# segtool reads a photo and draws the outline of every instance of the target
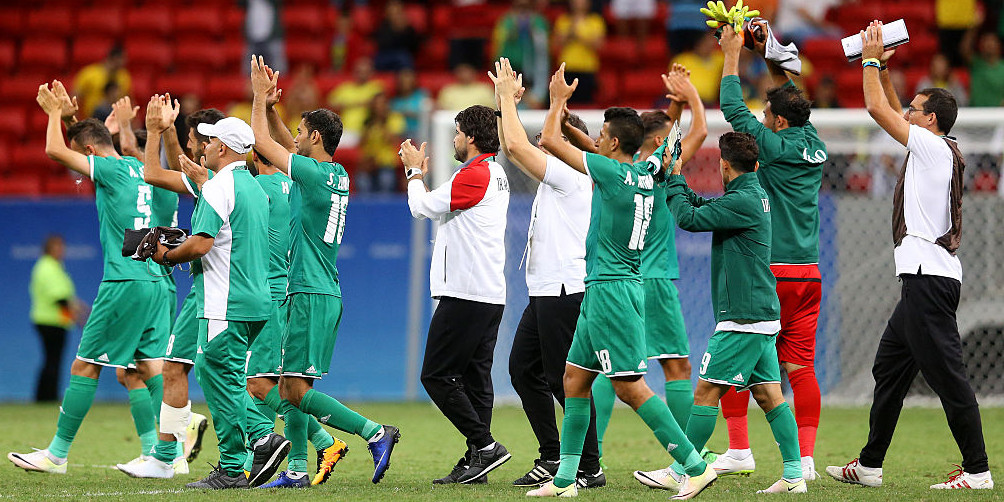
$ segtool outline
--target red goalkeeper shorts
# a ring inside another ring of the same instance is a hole
[[[779,361],[805,366],[813,366],[815,357],[816,333],[821,300],[821,277],[817,263],[800,265],[771,265],[771,269],[777,280],[777,293],[781,308],[781,330],[777,338],[777,351]]]

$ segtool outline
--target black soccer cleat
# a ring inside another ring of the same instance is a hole
[[[488,450],[477,450],[473,451],[470,465],[466,471],[458,478],[458,482],[462,484],[470,484],[483,477],[496,468],[508,461],[512,456],[505,447],[500,443],[496,442],[494,447]]]
[[[252,467],[247,478],[248,483],[253,487],[257,487],[269,481],[276,472],[291,448],[291,442],[282,436],[274,433],[269,433],[254,443],[252,447],[253,457]]]
[[[576,484],[578,488],[588,489],[604,487],[606,484],[606,478],[601,468],[595,473],[589,474],[582,471],[578,471],[576,479]]]
[[[553,479],[557,472],[560,461],[536,459],[534,462],[534,467],[523,476],[512,482],[513,485],[519,487],[532,487],[539,486]]]
[[[250,487],[248,480],[243,473],[235,475],[231,475],[224,471],[217,465],[207,477],[199,481],[186,484],[187,488],[207,490],[240,489],[246,489]]]

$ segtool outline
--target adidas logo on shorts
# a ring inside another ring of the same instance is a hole
[[[107,353],[105,353],[101,355],[96,359],[99,361],[105,362],[109,362],[109,357]]]
[[[306,371],[306,373],[315,373],[317,372],[314,366],[312,364]]]
[[[743,376],[741,374],[738,374],[734,377],[733,378],[734,381],[740,382],[744,382]]]

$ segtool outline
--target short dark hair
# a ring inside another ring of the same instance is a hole
[[[812,106],[812,101],[808,100],[798,88],[787,85],[767,90],[767,100],[770,104],[772,113],[778,116],[784,117],[788,122],[790,126],[797,127],[802,127],[808,122]]]
[[[620,150],[628,155],[633,155],[641,146],[644,140],[644,126],[641,119],[636,110],[626,107],[612,107],[605,110],[604,115],[604,122],[608,124],[608,132],[612,138],[618,139],[620,146]]]
[[[729,163],[734,170],[746,173],[753,172],[755,169],[759,153],[759,149],[754,136],[748,133],[734,132],[729,132],[722,135],[719,140],[719,147],[721,151],[721,158]]]
[[[659,110],[654,111],[641,112],[640,117],[642,121],[644,132],[646,138],[651,137],[656,132],[666,127],[672,120],[666,112]]]
[[[74,123],[67,130],[67,137],[68,141],[75,141],[81,146],[89,144],[93,145],[114,146],[112,136],[102,121],[92,118]]]
[[[482,153],[498,153],[500,146],[496,117],[494,109],[481,105],[473,105],[459,112],[455,118],[455,122],[462,133],[474,139],[474,146]]]
[[[944,89],[931,87],[919,91],[918,94],[928,97],[922,108],[925,114],[935,113],[938,127],[942,134],[948,134],[953,127],[956,121],[958,112],[958,106],[956,98],[948,91]]]
[[[266,166],[272,166],[273,164],[263,155],[259,152],[256,148],[252,147],[256,157],[256,162]]]
[[[197,141],[201,143],[208,143],[210,138],[199,133],[197,129],[198,125],[203,123],[214,124],[226,117],[223,112],[215,108],[207,108],[198,110],[185,118],[185,122],[187,126],[193,133]]]
[[[334,155],[339,144],[343,131],[343,124],[339,115],[332,111],[324,108],[321,108],[310,111],[304,111],[301,116],[307,128],[306,134],[310,135],[313,131],[318,131],[321,136],[323,148],[328,155]]]
[[[587,135],[589,134],[588,128],[585,122],[581,118],[581,117],[575,114],[570,112],[567,119],[567,123],[572,127],[578,129]]]
[[[145,129],[134,130],[134,135],[137,142],[137,146],[141,151],[144,150],[147,142],[148,134]]]

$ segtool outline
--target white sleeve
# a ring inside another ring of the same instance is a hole
[[[541,182],[550,186],[559,194],[564,195],[575,190],[577,186],[578,177],[583,175],[554,156],[548,155],[546,158],[545,172]]]
[[[416,179],[409,181],[407,186],[408,204],[412,215],[416,218],[429,218],[434,219],[450,212],[453,176],[448,181],[434,190],[427,191],[424,181]]]
[[[916,160],[913,164],[919,170],[924,170],[932,168],[952,168],[952,153],[945,140],[926,129],[912,124],[909,129],[907,148],[911,155],[915,156]]]

